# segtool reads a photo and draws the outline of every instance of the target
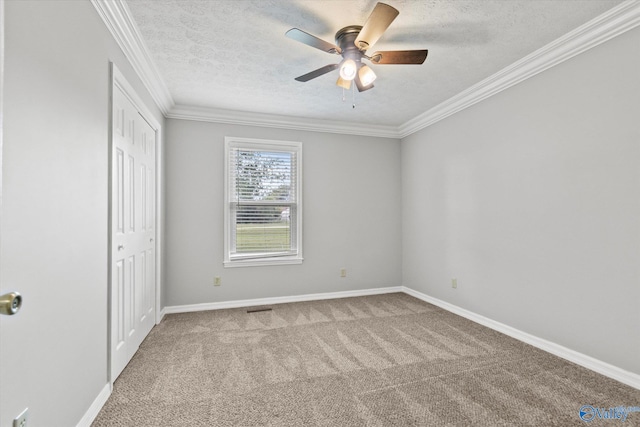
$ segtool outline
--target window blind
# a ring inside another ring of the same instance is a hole
[[[269,146],[263,149],[243,147],[239,144],[229,148],[228,161],[228,184],[231,234],[230,259],[288,256],[297,253],[298,189],[298,150],[275,149]]]

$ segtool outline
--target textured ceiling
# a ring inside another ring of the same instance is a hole
[[[457,94],[619,4],[622,0],[427,0],[386,0],[401,13],[368,53],[378,50],[429,49],[429,56],[423,65],[372,65],[378,77],[373,90],[355,94],[356,109],[352,108],[352,94],[349,90],[343,103],[343,90],[336,86],[337,70],[303,84],[293,78],[328,64],[338,63],[341,58],[299,43],[284,36],[288,29],[296,27],[333,43],[335,32],[346,25],[363,25],[377,1],[369,0],[213,0],[128,0],[127,4],[147,47],[177,106],[201,107],[339,121],[398,126]]]

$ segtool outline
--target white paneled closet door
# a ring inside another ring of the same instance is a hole
[[[112,225],[111,248],[111,381],[115,380],[130,360],[155,323],[155,262],[156,256],[155,229],[156,225],[155,194],[155,132],[119,87],[114,85],[113,94]]]

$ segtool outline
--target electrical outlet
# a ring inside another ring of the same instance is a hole
[[[457,280],[458,279],[454,278],[451,281],[451,285],[453,289],[457,288]]]
[[[13,420],[13,427],[27,427],[28,408],[27,407],[24,411]]]
[[[221,277],[217,276],[214,279],[214,286],[221,286]]]
[[[343,277],[347,277],[347,272],[346,268],[341,268],[340,271],[340,277],[345,278]]]

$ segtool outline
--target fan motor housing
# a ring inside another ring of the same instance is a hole
[[[362,57],[362,53],[355,44],[355,41],[363,26],[353,25],[343,28],[338,31],[335,36],[336,45],[337,45],[341,48],[343,58],[348,59],[352,59],[359,63]]]

